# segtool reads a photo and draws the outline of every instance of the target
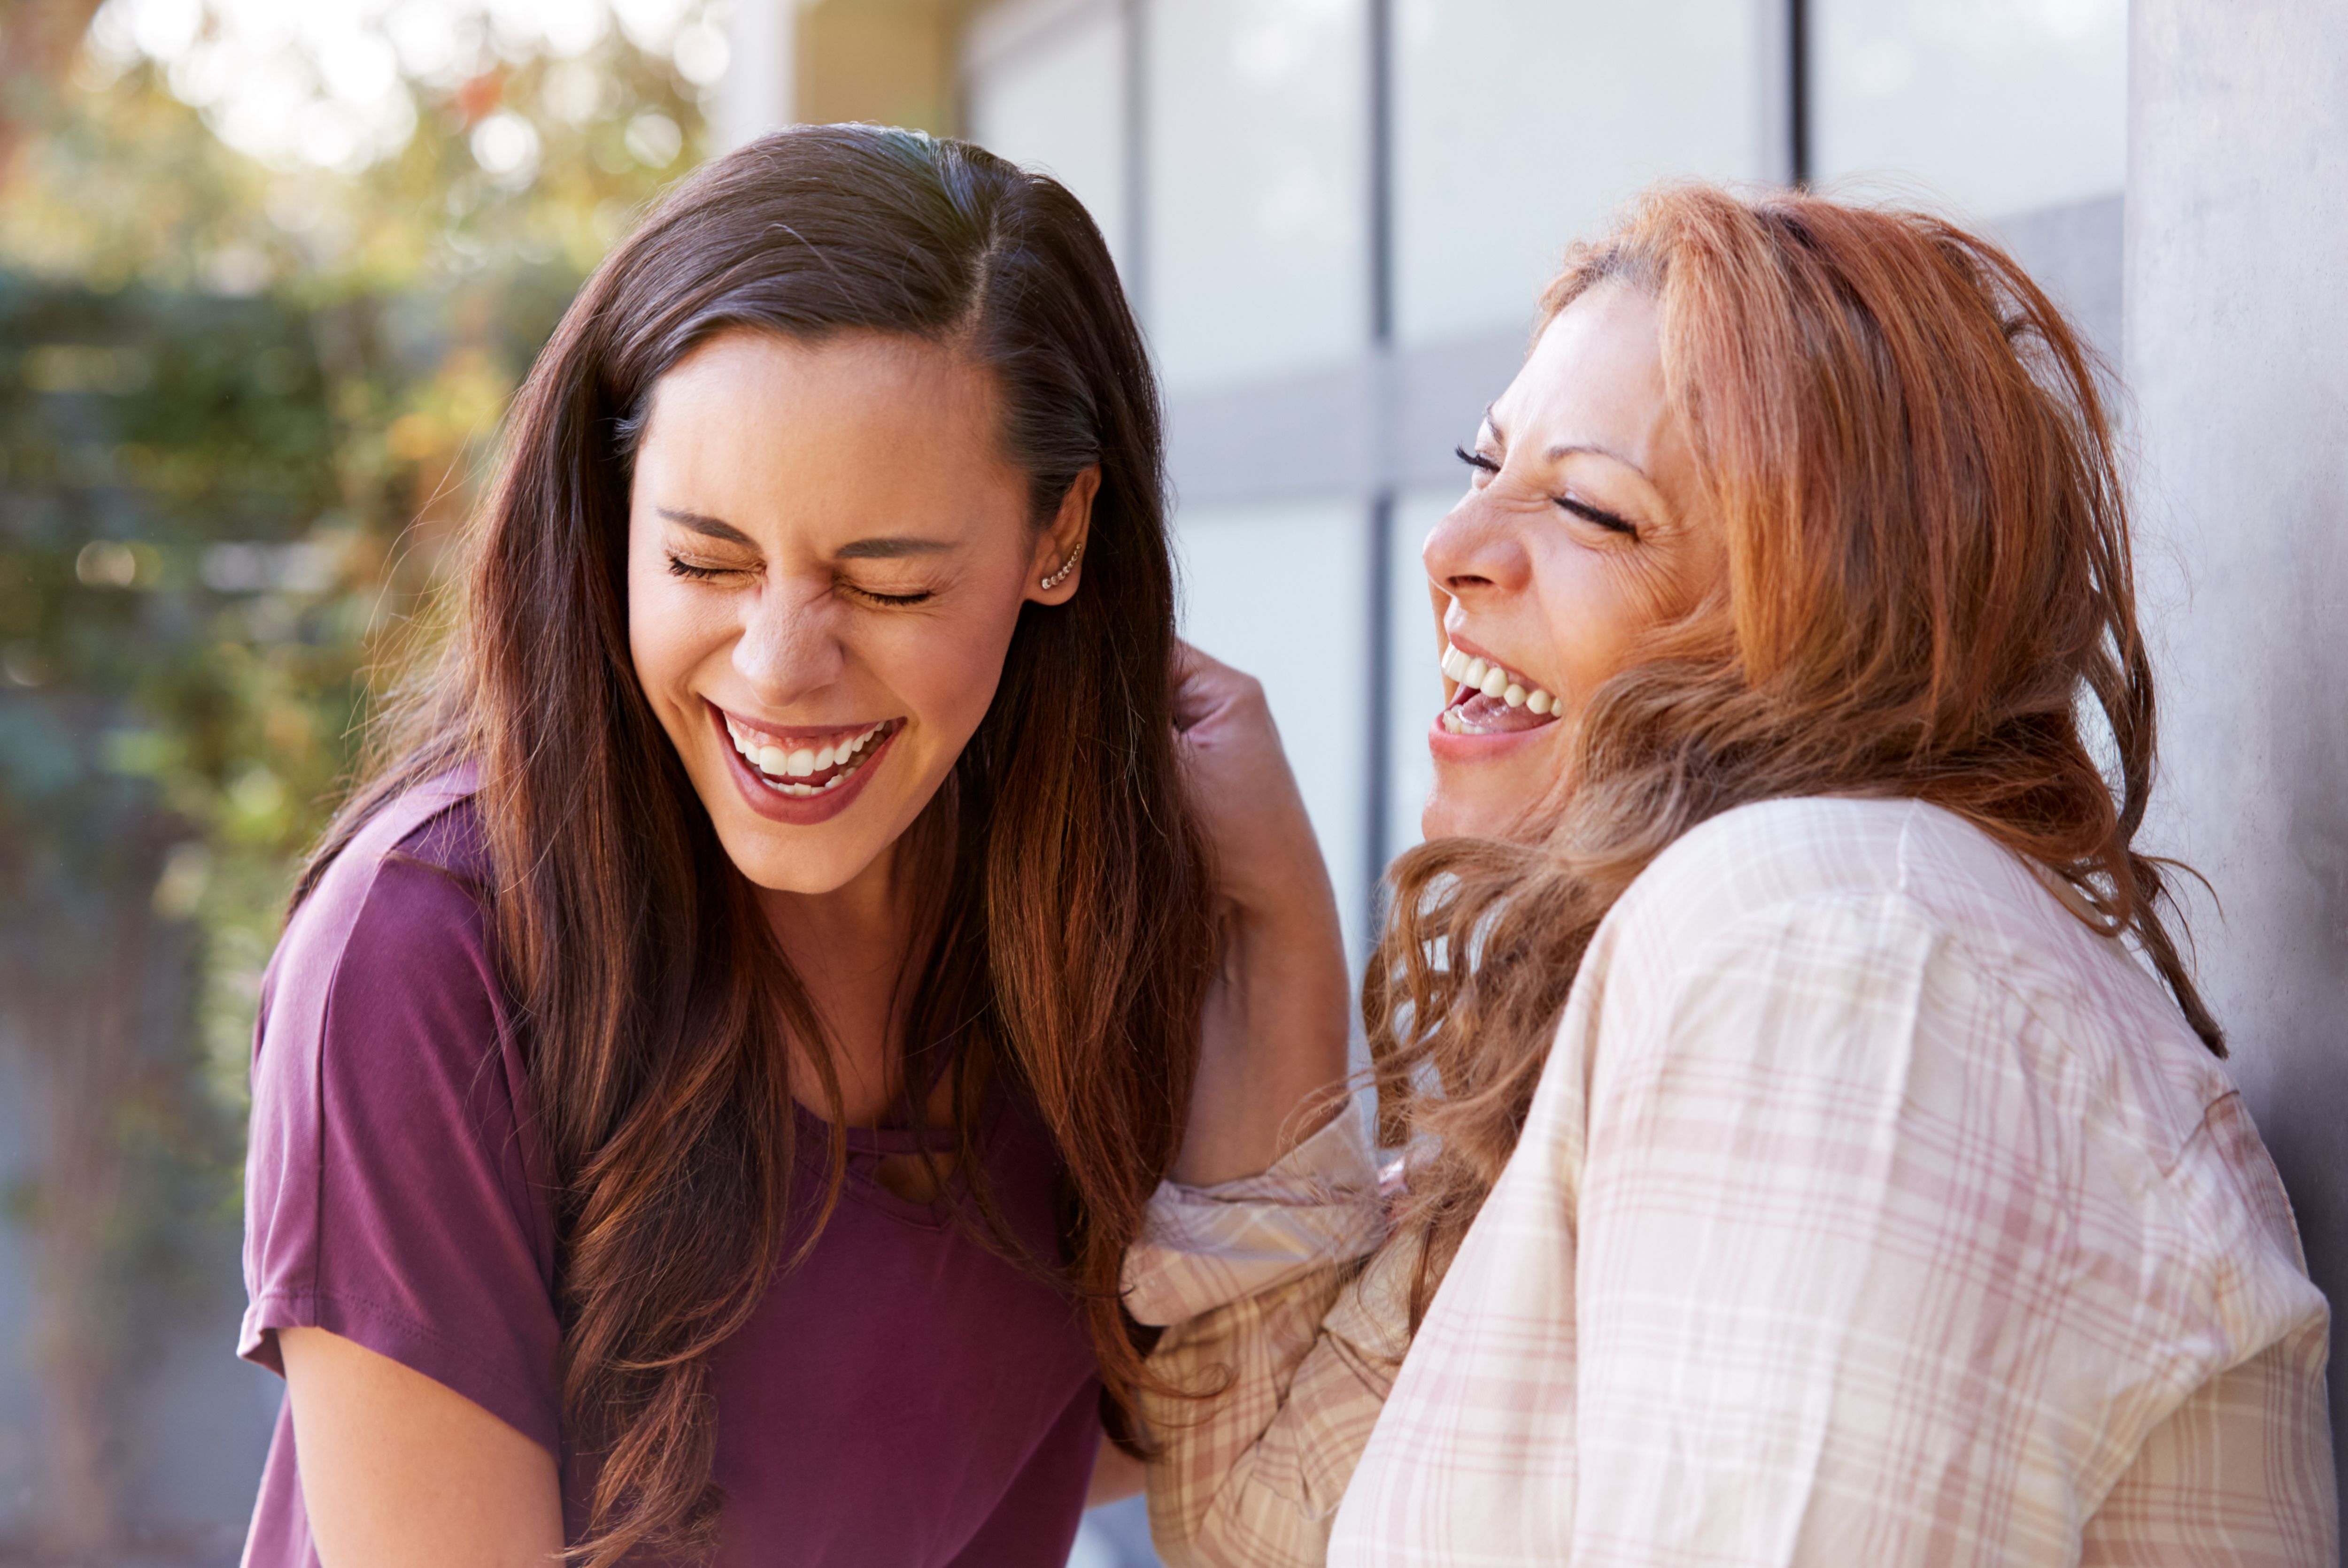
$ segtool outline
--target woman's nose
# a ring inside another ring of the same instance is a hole
[[[1513,521],[1478,492],[1471,492],[1437,523],[1426,540],[1421,556],[1431,583],[1456,599],[1495,591],[1509,592],[1522,588],[1529,579],[1529,557]]]
[[[746,605],[743,625],[733,652],[733,664],[765,705],[785,708],[838,680],[845,661],[828,595],[805,593],[792,585],[769,581]]]

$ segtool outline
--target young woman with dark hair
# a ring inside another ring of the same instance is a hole
[[[1311,1130],[1313,1092],[1343,1075],[1345,984],[1333,897],[1258,691],[1176,644],[1157,402],[1145,353],[1097,231],[1064,189],[963,145],[865,127],[778,133],[699,172],[623,242],[582,292],[518,397],[447,650],[305,871],[265,989],[254,1066],[243,1351],[289,1383],[245,1561],[264,1567],[700,1560],[769,1563],[1057,1563],[1067,1553],[1104,1432],[1147,1378],[1120,1302],[1120,1267],[1161,1176],[1210,1184],[1264,1170]],[[1327,1169],[1346,1169],[1343,1117],[1303,1143]]]
[[[2165,870],[2137,842],[2155,774],[2155,700],[2133,592],[2124,487],[2093,362],[2048,298],[1996,247],[1929,215],[1694,186],[1663,189],[1567,261],[1521,370],[1462,451],[1468,490],[1425,544],[1449,700],[1431,726],[1430,842],[1405,855],[1364,1003],[1395,1173],[1395,1236],[1351,1279],[1327,1267],[1171,1327],[1152,1359],[1175,1383],[1224,1392],[1204,1408],[1145,1395],[1165,1443],[1149,1480],[1160,1550],[1173,1564],[1553,1564],[1586,1568],[2001,1568],[2016,1563],[2306,1568],[2337,1562],[2322,1297],[2307,1278],[2284,1194],[2233,1087],[2166,907]]]

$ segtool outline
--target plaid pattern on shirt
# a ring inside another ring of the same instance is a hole
[[[1691,832],[1625,893],[1584,959],[1523,1137],[1402,1360],[1399,1308],[1409,1262],[1390,1246],[1350,1284],[1327,1266],[1171,1330],[1153,1360],[1195,1383],[1227,1367],[1232,1384],[1186,1424],[1164,1423],[1150,1478],[1153,1522],[1169,1563],[1402,1564],[1567,1564],[1626,1568],[2063,1564],[2332,1568],[2339,1552],[2323,1374],[2328,1310],[2306,1277],[2286,1199],[2232,1086],[2158,987],[2116,942],[2095,936],[2029,868],[1958,817],[1918,803],[1814,799],[1744,807]]]

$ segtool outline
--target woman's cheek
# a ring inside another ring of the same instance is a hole
[[[681,688],[697,662],[696,646],[705,640],[690,606],[677,602],[678,596],[666,583],[654,585],[633,596],[630,612],[631,641],[640,679],[658,704],[683,699]]]
[[[915,698],[928,717],[942,730],[965,737],[976,731],[999,685],[1017,621],[1018,603],[1013,600],[1006,614],[1000,605],[991,605],[987,613],[933,620],[927,624],[925,634],[894,655],[900,677],[895,689]]]

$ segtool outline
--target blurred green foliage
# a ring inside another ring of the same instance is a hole
[[[461,83],[413,83],[417,127],[401,151],[356,171],[265,166],[226,147],[170,88],[165,63],[85,56],[39,94],[16,93],[17,144],[0,201],[0,1025],[37,1057],[27,1078],[112,1109],[98,1121],[115,1151],[106,1213],[77,1210],[73,1224],[107,1237],[115,1287],[140,1255],[162,1260],[197,1189],[214,1217],[232,1204],[252,1009],[294,869],[345,781],[371,702],[418,648],[417,625],[489,466],[503,405],[586,272],[661,186],[688,166],[703,130],[697,90],[664,58],[612,32],[576,58],[507,57]],[[60,1214],[58,1189],[103,1151],[62,1153],[8,1204],[21,1222]],[[535,159],[493,174],[475,154],[481,123],[518,116],[536,135]],[[145,998],[126,1049],[95,1050],[84,1027],[129,987]],[[63,1104],[43,1112],[62,1128],[91,1122]]]

